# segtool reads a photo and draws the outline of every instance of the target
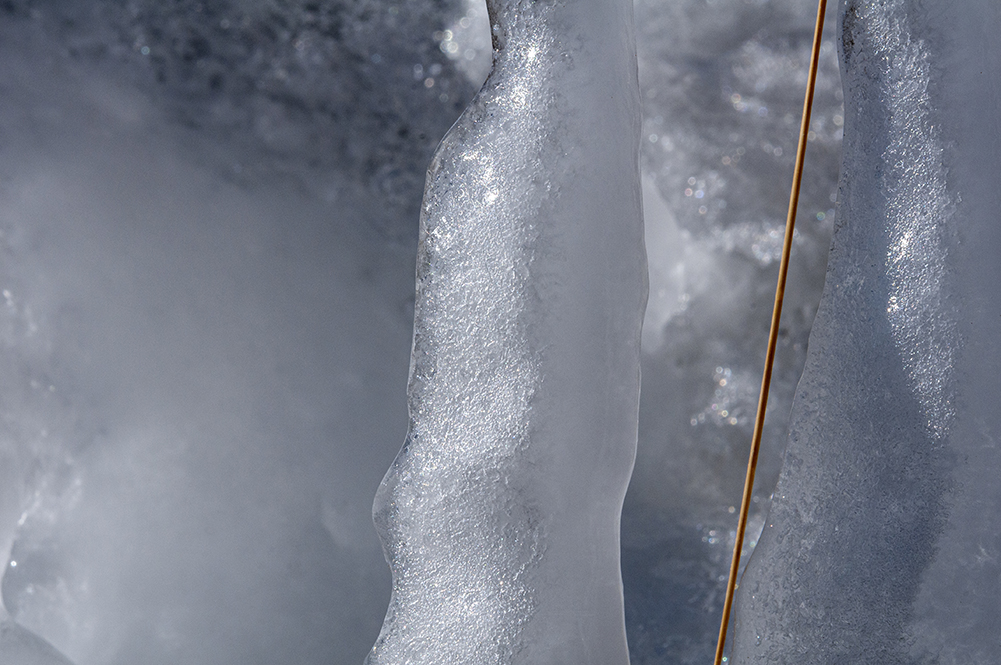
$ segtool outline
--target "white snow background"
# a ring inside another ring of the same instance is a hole
[[[416,229],[424,174],[432,149],[474,93],[490,64],[485,8],[452,0],[228,0],[5,0],[0,5],[0,553],[12,547],[2,581],[3,606],[18,623],[50,641],[76,663],[360,663],[378,633],[389,596],[389,573],[370,520],[374,491],[404,439],[412,318]],[[713,650],[763,357],[815,11],[814,0],[636,0],[636,19],[644,109],[642,162],[651,290],[646,320],[639,455],[623,518],[623,569],[630,648],[634,664],[705,662]],[[825,274],[843,117],[830,11],[784,320],[749,541],[752,546],[775,479],[792,395]]]

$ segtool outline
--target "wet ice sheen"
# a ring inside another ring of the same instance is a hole
[[[638,88],[629,1],[549,2],[496,1],[489,5],[495,52],[495,67],[477,97],[442,142],[429,169],[421,218],[414,339],[409,390],[410,426],[406,442],[379,490],[374,515],[394,575],[393,596],[382,632],[367,663],[592,663],[604,665],[627,662],[619,558],[619,513],[635,454],[638,403],[640,326],[647,288],[637,156],[639,120]]]

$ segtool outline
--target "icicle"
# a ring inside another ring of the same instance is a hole
[[[627,663],[619,559],[619,514],[635,453],[638,403],[640,323],[647,290],[637,158],[640,110],[629,0],[499,0],[489,4],[495,52],[493,71],[474,101],[444,139],[429,169],[421,220],[415,328],[409,394],[411,421],[406,443],[383,482],[376,499],[375,518],[394,577],[393,595],[383,630],[367,662],[376,663]]]
[[[1001,412],[998,408],[1001,325],[1001,306],[995,292],[1001,279],[1001,231],[996,219],[1001,202],[997,181],[1001,166],[997,109],[1001,49],[992,31],[1001,19],[1001,6],[989,0],[957,4],[939,0],[872,3],[844,0],[841,6],[841,51],[845,91],[845,140],[839,212],[825,290],[811,338],[809,356],[793,409],[789,448],[768,521],[739,589],[733,662],[962,663],[1001,661],[996,602],[1001,589],[1001,541],[994,517],[1001,506],[997,469],[1001,467]]]

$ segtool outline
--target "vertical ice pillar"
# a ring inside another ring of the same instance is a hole
[[[383,630],[367,661],[372,664],[562,663],[612,665],[627,663],[619,558],[619,513],[636,451],[640,326],[647,291],[637,156],[639,111],[631,0],[498,0],[488,3],[495,47],[493,70],[477,97],[443,140],[429,168],[421,219],[414,340],[409,390],[410,430],[376,497],[375,518],[394,577],[393,595]]]
[[[840,45],[845,96],[845,137],[839,209],[825,290],[810,342],[808,363],[797,392],[785,462],[766,527],[739,588],[733,661],[737,663],[1001,663],[1001,516],[1001,296],[1001,114],[1001,45],[994,34],[1001,23],[1001,5],[994,0],[888,0],[884,2],[842,0]]]

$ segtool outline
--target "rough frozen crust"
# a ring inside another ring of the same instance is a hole
[[[638,403],[640,326],[647,288],[638,167],[638,88],[629,1],[497,1],[489,4],[495,51],[494,69],[477,97],[444,139],[429,168],[421,220],[414,341],[409,392],[410,426],[406,442],[379,490],[373,513],[394,577],[393,595],[383,629],[367,663],[408,663],[627,663],[619,558],[619,514],[635,454]]]
[[[1001,20],[1001,7],[987,0],[956,4],[941,0],[866,2],[846,0],[841,3],[841,51],[845,97],[844,156],[838,215],[825,291],[812,334],[806,368],[794,403],[789,448],[766,526],[739,588],[733,663],[983,663],[1001,661],[996,601],[1001,583],[1001,543],[994,519],[1001,502],[995,471],[1001,467],[1001,420],[997,406],[1001,307],[993,294],[1001,274],[1001,232],[997,223],[999,157],[996,106],[1001,49],[986,29]]]

